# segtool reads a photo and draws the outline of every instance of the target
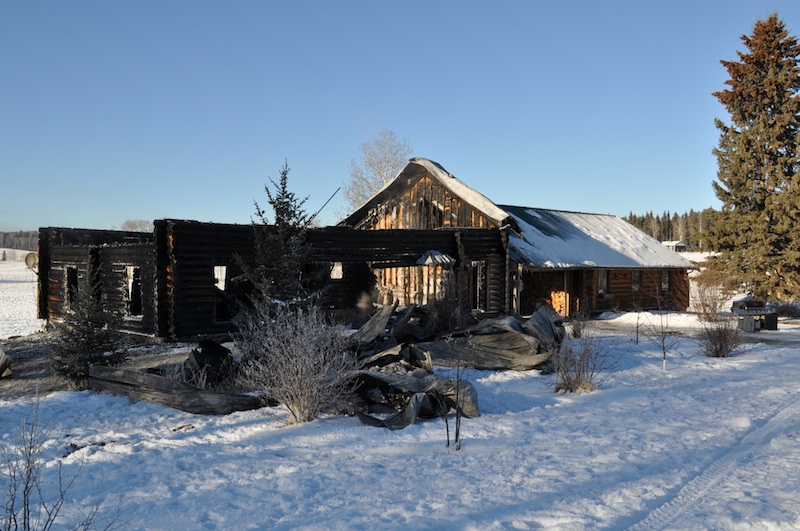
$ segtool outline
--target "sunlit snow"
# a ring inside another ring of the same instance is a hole
[[[286,426],[288,415],[278,408],[214,416],[194,415],[121,397],[81,392],[59,392],[40,398],[40,415],[50,431],[44,447],[46,494],[53,497],[56,465],[61,462],[66,477],[78,476],[67,497],[58,528],[67,528],[99,502],[101,515],[112,514],[119,501],[125,529],[623,529],[795,529],[800,525],[800,327],[781,320],[780,329],[750,335],[757,340],[729,359],[710,359],[699,354],[697,340],[685,337],[668,353],[667,372],[662,371],[660,350],[643,335],[635,343],[635,326],[656,315],[608,314],[595,323],[595,332],[616,357],[614,369],[602,375],[597,391],[576,395],[553,393],[553,377],[537,372],[471,372],[466,375],[478,390],[482,417],[463,421],[463,447],[459,452],[447,447],[443,420],[423,421],[397,432],[363,426],[353,417],[327,417],[299,426]],[[25,283],[10,282],[13,268],[2,266],[0,288],[0,338],[36,330],[34,299],[16,292],[33,290],[27,271],[18,270]],[[35,405],[32,399],[7,400],[0,397],[0,444],[9,445],[23,418],[31,418]],[[694,316],[670,315],[669,326],[688,335],[699,326]]]

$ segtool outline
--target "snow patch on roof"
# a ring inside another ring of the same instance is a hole
[[[509,214],[519,226],[519,233],[510,233],[509,242],[511,257],[519,263],[535,268],[691,268],[691,263],[656,240],[616,216],[499,205],[499,207]]]

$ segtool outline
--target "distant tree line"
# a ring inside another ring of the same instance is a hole
[[[661,214],[655,214],[651,212],[641,215],[631,213],[624,219],[636,227],[659,241],[681,241],[694,251],[706,251],[711,250],[703,238],[703,233],[707,230],[715,212],[711,207],[700,211],[691,210],[680,214],[666,211]]]
[[[38,231],[18,231],[14,232],[0,232],[0,248],[16,249],[21,250],[36,251],[38,248],[38,243],[39,235]]]

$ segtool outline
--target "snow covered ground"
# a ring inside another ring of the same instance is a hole
[[[799,529],[800,520],[800,327],[782,322],[778,331],[763,331],[753,337],[776,341],[752,343],[732,358],[712,359],[699,355],[696,339],[684,338],[669,353],[666,373],[661,370],[661,352],[645,339],[635,345],[631,331],[636,316],[629,314],[598,322],[598,334],[619,358],[615,368],[605,375],[598,390],[576,396],[553,393],[553,377],[531,372],[471,372],[466,376],[478,390],[482,417],[463,420],[463,447],[459,452],[445,446],[445,426],[442,420],[423,421],[397,432],[363,426],[353,417],[327,417],[301,426],[286,426],[287,414],[275,408],[218,416],[197,416],[125,398],[88,393],[59,392],[40,398],[40,416],[50,431],[44,450],[46,477],[52,480],[60,462],[67,477],[78,476],[67,496],[59,526],[67,527],[98,502],[104,515],[112,513],[121,499],[125,529],[570,529]],[[22,420],[33,416],[34,401],[0,399],[0,443],[8,445]],[[699,326],[692,316],[673,316],[670,325],[687,332]],[[20,299],[13,316],[35,313],[30,299]],[[0,307],[6,306],[5,291],[19,285],[0,282]],[[0,320],[0,337],[8,337],[7,325],[20,322]]]
[[[44,322],[36,318],[37,276],[32,270],[26,268],[24,262],[24,256],[27,252],[17,252],[12,256],[12,250],[6,250],[9,258],[5,261],[0,261],[0,340],[17,335],[27,335],[37,330]]]

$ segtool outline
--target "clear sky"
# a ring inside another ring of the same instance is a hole
[[[719,205],[710,186],[716,174],[714,117],[729,118],[711,93],[723,89],[727,75],[719,59],[733,59],[756,20],[776,11],[794,36],[800,35],[800,0],[735,1],[395,1],[136,1],[124,2],[0,1],[0,230],[31,230],[43,226],[114,228],[129,219],[171,218],[247,224],[254,213],[253,200],[267,207],[263,187],[288,159],[290,190],[307,199],[307,211],[316,211],[348,178],[350,160],[358,157],[360,146],[386,127],[409,142],[415,156],[430,158],[497,203],[616,214],[696,210]],[[321,221],[333,224],[346,209],[341,191],[323,212]]]

